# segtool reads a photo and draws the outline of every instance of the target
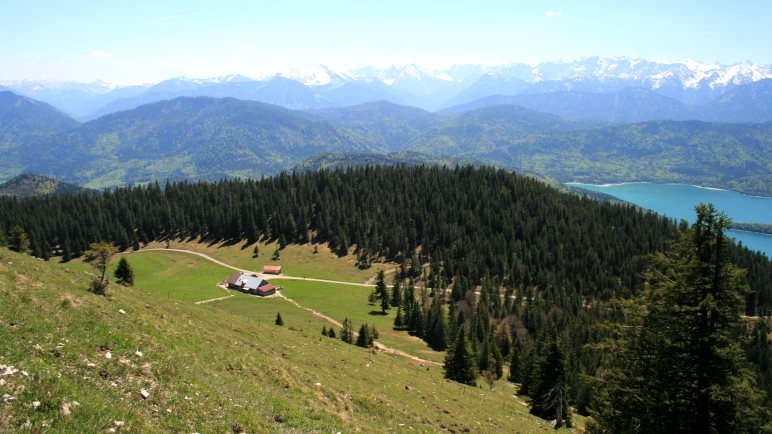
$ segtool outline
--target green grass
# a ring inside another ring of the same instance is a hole
[[[233,270],[216,264],[196,256],[177,252],[140,252],[126,255],[126,259],[134,270],[136,287],[173,299],[193,302],[226,296],[231,292],[216,286],[217,283],[226,280]],[[118,260],[113,259],[110,269],[111,277]]]
[[[222,302],[197,305],[142,286],[154,280],[138,276],[137,288],[110,287],[107,298],[86,292],[90,277],[78,270],[73,270],[0,249],[0,364],[10,365],[29,374],[8,376],[0,391],[14,396],[16,401],[0,404],[0,432],[35,431],[64,433],[81,432],[106,432],[110,427],[122,432],[229,432],[235,420],[249,432],[464,432],[552,432],[548,422],[532,417],[510,384],[499,381],[493,389],[468,387],[442,379],[441,368],[420,366],[400,357],[360,348],[320,336],[320,319],[280,299],[259,299],[242,294]],[[145,264],[186,270],[179,262],[147,259]],[[286,327],[272,325],[276,311],[281,311]],[[78,401],[68,417],[62,413],[62,404]],[[178,291],[195,291],[180,279]],[[146,401],[138,395],[143,387],[151,393]],[[158,268],[150,273],[160,276],[170,269]],[[152,271],[138,263],[134,271]],[[138,348],[145,354],[141,358],[133,354]],[[124,421],[124,427],[117,427],[114,421]],[[113,358],[104,357],[109,348]],[[585,421],[577,416],[577,426]]]
[[[270,282],[284,287],[283,293],[303,306],[316,310],[341,322],[348,317],[353,323],[356,332],[362,323],[375,324],[380,336],[378,341],[387,346],[401,350],[425,359],[436,361],[442,361],[445,353],[433,351],[424,341],[405,332],[398,332],[393,330],[393,324],[397,309],[392,308],[386,315],[382,315],[379,307],[368,305],[368,294],[372,292],[372,288],[367,287],[319,282],[282,279],[274,279]]]
[[[195,241],[175,241],[168,244],[172,248],[184,249],[204,253],[228,264],[248,270],[261,271],[264,265],[282,265],[284,273],[292,276],[303,277],[309,277],[358,283],[363,283],[377,274],[379,270],[393,268],[395,264],[381,263],[375,263],[370,269],[362,270],[356,267],[356,259],[354,255],[339,257],[330,251],[326,245],[298,244],[289,245],[280,251],[280,257],[276,262],[271,259],[277,243],[257,243],[259,252],[257,258],[252,257],[254,245],[247,246],[244,242],[229,245],[222,243],[212,244]],[[166,248],[166,242],[155,242],[148,244],[150,248]],[[313,253],[315,246],[317,253]]]

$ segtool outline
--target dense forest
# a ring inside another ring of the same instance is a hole
[[[474,385],[477,373],[492,381],[504,375],[504,364],[510,364],[508,379],[521,385],[520,392],[533,397],[535,413],[548,418],[556,401],[562,412],[569,404],[584,414],[592,410],[597,394],[593,380],[605,362],[596,346],[614,335],[600,325],[629,321],[629,317],[617,302],[644,294],[654,253],[667,251],[683,227],[670,220],[629,205],[600,202],[586,197],[563,193],[539,181],[494,168],[362,167],[343,170],[289,173],[261,180],[225,180],[214,183],[171,183],[122,188],[100,194],[84,194],[23,199],[0,198],[0,233],[6,233],[9,245],[19,247],[19,239],[28,236],[24,243],[35,256],[46,258],[60,254],[65,261],[82,254],[93,241],[111,241],[122,249],[139,248],[148,241],[170,239],[230,240],[248,245],[260,239],[278,240],[280,247],[292,243],[328,243],[339,255],[356,254],[359,267],[367,267],[374,261],[389,260],[401,265],[382,309],[398,308],[396,327],[425,339],[435,350],[449,349],[450,378]],[[729,243],[722,252],[728,264],[746,269],[748,274],[737,274],[737,283],[749,289],[744,294],[744,313],[750,317],[772,315],[772,264],[766,257]],[[763,320],[747,328],[750,339],[744,349],[753,364],[749,367],[769,403],[772,396],[768,327]],[[549,408],[536,405],[546,392],[560,392]],[[452,368],[470,360],[474,362],[470,370]],[[558,390],[548,379],[561,378]]]

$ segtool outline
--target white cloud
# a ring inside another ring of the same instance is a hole
[[[547,11],[545,14],[545,16],[550,17],[558,17],[562,14],[561,13],[560,11]]]
[[[93,50],[90,54],[91,57],[100,58],[104,58],[111,57],[114,55],[113,54],[104,50],[100,49]]]

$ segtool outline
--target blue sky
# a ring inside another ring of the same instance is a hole
[[[414,63],[432,68],[460,63],[497,64],[519,62],[534,63],[596,55],[641,57],[653,60],[676,60],[692,59],[704,62],[734,63],[746,60],[756,63],[772,64],[772,0],[700,1],[658,0],[642,1],[600,1],[578,0],[552,1],[468,1],[393,0],[380,2],[323,0],[313,1],[238,2],[135,0],[130,2],[76,1],[0,0],[0,80],[27,79],[72,79],[82,81],[98,79],[123,83],[152,82],[175,76],[208,77],[237,73],[253,77],[297,66],[321,63],[342,69],[358,66]]]

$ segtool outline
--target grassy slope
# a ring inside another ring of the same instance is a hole
[[[319,336],[322,320],[280,299],[259,299],[242,295],[220,302],[195,306],[179,287],[168,296],[150,282],[173,269],[187,269],[185,264],[130,256],[137,272],[137,288],[112,287],[108,298],[86,293],[88,276],[81,271],[64,268],[0,249],[0,364],[12,365],[30,375],[9,375],[0,391],[17,397],[16,402],[0,403],[0,431],[17,431],[27,420],[32,427],[53,432],[103,432],[119,420],[126,424],[117,431],[152,432],[226,432],[235,419],[250,432],[433,432],[446,430],[481,432],[533,432],[552,430],[546,422],[531,417],[511,385],[499,381],[493,390],[467,387],[443,380],[440,368],[418,366],[402,358],[368,351]],[[70,416],[62,416],[62,404],[78,401]],[[272,320],[280,310],[287,326],[275,327]],[[148,400],[140,399],[139,390],[144,387],[151,393]],[[109,360],[103,355],[108,347],[114,356]],[[145,354],[140,358],[133,354],[139,347]],[[35,410],[33,400],[42,403]]]
[[[401,350],[425,359],[441,362],[444,358],[444,352],[436,352],[430,349],[425,342],[404,332],[397,332],[393,330],[393,324],[397,309],[391,309],[385,316],[381,314],[379,306],[370,306],[367,302],[368,295],[372,288],[307,281],[273,279],[272,283],[281,285],[285,288],[283,293],[303,306],[319,311],[341,322],[347,317],[352,321],[354,330],[357,331],[362,323],[375,324],[380,336],[379,341],[385,345]]]
[[[257,258],[253,258],[253,245],[246,246],[242,243],[229,245],[221,243],[215,244],[192,241],[182,242],[173,240],[169,247],[200,252],[231,265],[249,270],[262,271],[263,265],[282,265],[284,273],[292,276],[303,277],[312,277],[322,279],[363,283],[376,274],[379,270],[391,268],[394,264],[385,264],[375,263],[370,269],[362,270],[355,267],[356,259],[353,254],[342,258],[331,252],[326,245],[316,245],[317,253],[313,254],[314,246],[310,244],[298,245],[294,244],[286,246],[280,253],[280,258],[276,261],[270,260],[277,246],[277,243],[258,243],[259,253]],[[166,248],[166,242],[154,242],[149,244],[147,248]]]

